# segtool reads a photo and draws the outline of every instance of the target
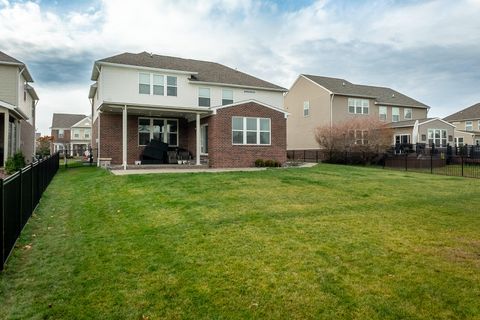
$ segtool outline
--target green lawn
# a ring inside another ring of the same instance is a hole
[[[0,279],[0,319],[7,319],[241,319],[261,318],[276,319],[353,319],[480,319],[480,180],[365,168],[329,165],[320,165],[309,169],[276,169],[260,172],[151,175],[118,177],[96,168],[81,168],[59,172],[46,192],[37,211],[25,229],[16,249]]]

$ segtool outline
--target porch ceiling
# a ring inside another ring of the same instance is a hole
[[[196,114],[200,114],[202,116],[206,116],[211,115],[213,111],[205,108],[185,107],[174,107],[154,105],[123,104],[117,103],[103,103],[98,109],[104,112],[118,113],[122,113],[125,106],[127,107],[127,114],[132,115],[146,116],[157,117],[166,117],[185,118],[193,120]]]

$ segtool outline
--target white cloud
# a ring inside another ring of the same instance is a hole
[[[316,1],[309,6],[288,12],[282,11],[275,3],[250,0],[244,1],[227,0],[201,1],[178,0],[174,1],[141,0],[131,1],[103,0],[99,7],[88,7],[84,11],[54,12],[35,2],[11,2],[0,0],[0,49],[28,63],[49,62],[48,75],[56,68],[62,73],[74,71],[64,69],[65,63],[72,61],[79,65],[92,64],[94,60],[127,51],[133,52],[150,51],[155,53],[216,61],[288,87],[300,72],[317,73],[347,77],[351,80],[392,86],[409,94],[432,105],[433,110],[443,110],[457,100],[453,94],[450,102],[447,97],[435,98],[438,88],[461,86],[468,88],[479,87],[480,62],[476,62],[470,57],[480,53],[480,18],[480,0],[448,1],[429,1],[397,4],[390,0],[343,5],[337,1]],[[88,99],[88,76],[84,73],[71,76],[73,83],[61,85],[61,90],[57,89],[58,83],[36,83],[41,100],[39,109],[39,128],[46,133],[52,115],[41,111],[85,112],[89,110]],[[448,60],[457,58],[454,48],[472,53],[467,57],[459,56],[473,65],[466,66],[459,63],[457,67],[449,61],[439,60],[438,56]],[[461,79],[455,75],[466,71],[471,72]],[[444,51],[449,55],[436,54],[435,50]],[[427,83],[426,79],[436,79],[437,83]],[[34,78],[45,80],[37,74],[33,74]],[[476,94],[465,94],[473,100]],[[62,60],[57,66],[54,60]]]

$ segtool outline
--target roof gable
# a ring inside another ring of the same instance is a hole
[[[52,128],[61,128],[66,129],[71,128],[71,127],[87,117],[87,116],[79,114],[72,114],[54,113],[52,119]]]
[[[304,74],[303,76],[311,80],[334,94],[341,95],[362,97],[375,99],[378,104],[405,106],[428,108],[428,106],[393,89],[386,87],[363,85],[354,84],[344,79],[319,76]]]
[[[480,119],[480,102],[469,107],[459,111],[444,118],[445,121],[449,121],[449,122],[453,121],[466,120],[476,119]]]
[[[96,64],[109,63],[133,66],[189,72],[191,75],[190,81],[195,82],[204,82],[220,84],[228,84],[241,86],[263,88],[268,90],[287,91],[286,89],[271,83],[239,71],[218,63],[213,62],[189,59],[152,54],[146,52],[142,52],[137,54],[129,53],[124,53],[96,61]],[[96,80],[98,76],[98,72],[95,65],[92,74],[92,80]]]
[[[88,116],[84,118],[71,126],[74,127],[82,127],[82,128],[86,127],[90,127],[92,126],[92,122],[90,117]]]

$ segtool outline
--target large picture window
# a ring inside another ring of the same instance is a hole
[[[271,122],[270,118],[263,118],[241,117],[232,117],[232,143],[238,145],[238,144],[257,145],[269,145],[271,140]]]
[[[436,147],[446,147],[447,143],[447,131],[444,129],[428,129],[428,143],[431,147],[434,142],[435,146]]]
[[[348,98],[348,107],[349,113],[356,114],[369,114],[369,100],[365,99]]]
[[[152,139],[159,140],[173,147],[178,146],[178,120],[176,119],[143,118],[139,118],[138,123],[138,132],[139,142],[138,142],[140,146],[147,145]]]

